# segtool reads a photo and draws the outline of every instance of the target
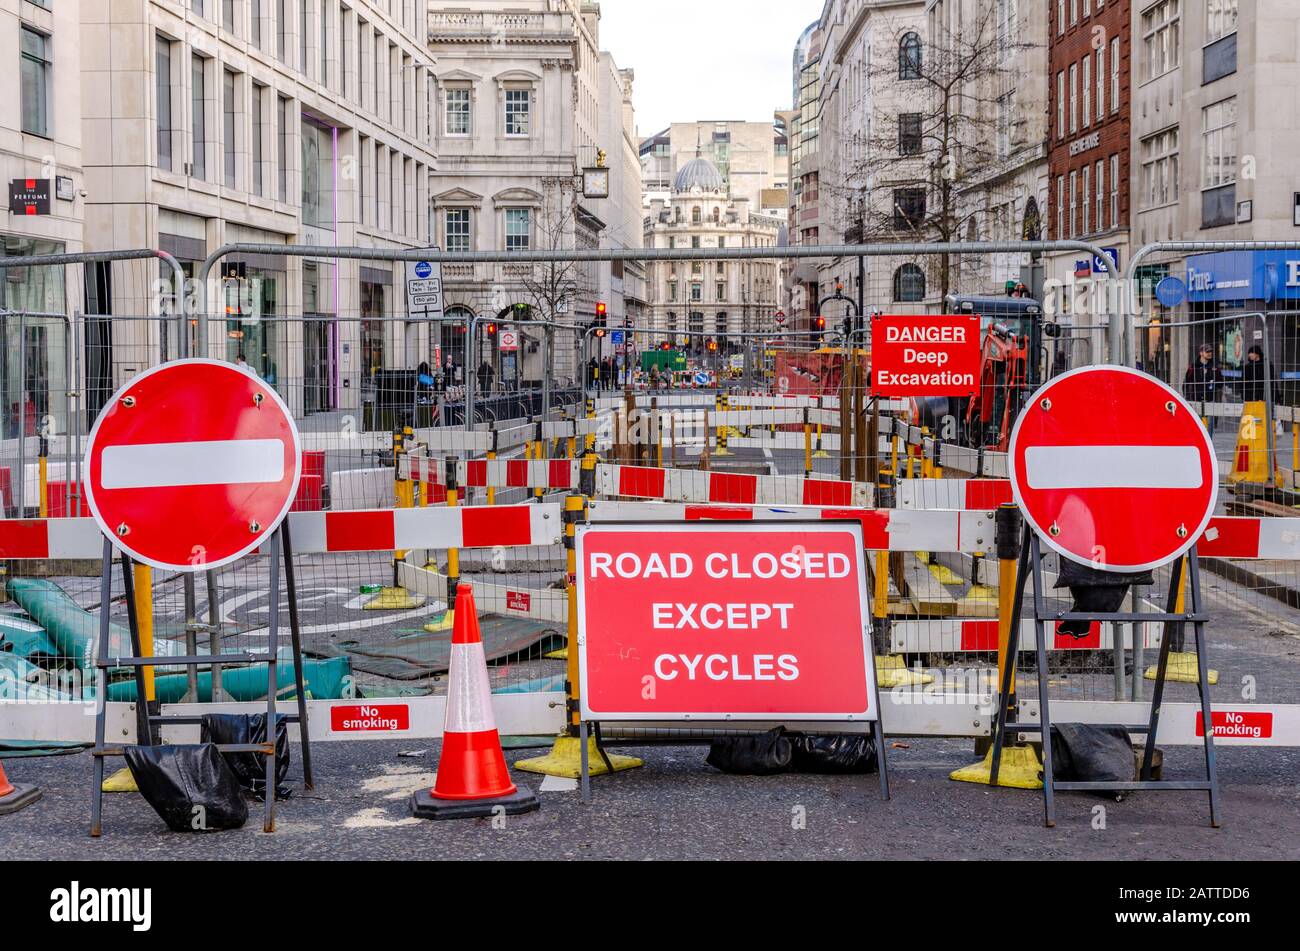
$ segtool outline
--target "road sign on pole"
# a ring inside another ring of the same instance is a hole
[[[1210,437],[1202,421],[1175,390],[1139,371],[1115,365],[1080,368],[1058,377],[1036,392],[1017,422],[1009,442],[1010,472],[1013,495],[1026,517],[1048,546],[1073,560],[1105,571],[1142,572],[1171,562],[1194,545],[1211,519],[1217,498],[1218,470]]]
[[[406,292],[407,314],[409,318],[421,318],[433,320],[442,320],[445,316],[443,294],[442,267],[440,262],[421,261],[413,262],[407,261],[406,266]]]
[[[196,572],[231,563],[265,543],[286,515],[295,497],[301,472],[301,450],[298,432],[290,411],[273,388],[253,374],[226,363],[202,358],[165,363],[133,378],[114,395],[96,421],[88,439],[86,494],[93,516],[115,545],[132,558],[168,570]]]
[[[509,329],[501,329],[498,335],[500,353],[509,353],[516,352],[519,347],[519,339],[517,331]]]

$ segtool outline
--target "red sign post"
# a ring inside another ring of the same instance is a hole
[[[842,523],[701,523],[683,524],[601,524],[579,527],[577,584],[581,707],[585,720],[786,721],[874,721],[878,716],[860,524]]]
[[[1035,393],[1012,431],[1009,453],[1013,495],[1029,522],[1052,549],[1076,561],[1104,570],[1139,573],[1172,562],[1194,544],[1211,520],[1217,497],[1218,472],[1212,444],[1204,424],[1177,392],[1150,376],[1121,366],[1084,367],[1059,376]]]
[[[881,315],[873,318],[871,324],[871,395],[889,398],[929,396],[969,396],[977,392],[980,361],[980,318],[976,315]]]
[[[134,559],[165,569],[196,572],[224,565],[258,548],[277,528],[293,503],[301,471],[301,443],[291,414],[275,390],[253,374],[228,363],[193,358],[164,364],[134,377],[116,393],[97,419],[88,439],[86,495],[94,517],[116,546]]]

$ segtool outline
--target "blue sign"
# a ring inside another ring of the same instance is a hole
[[[1118,272],[1120,260],[1118,248],[1112,247],[1106,247],[1102,249],[1106,257],[1109,258]],[[1107,267],[1104,258],[1100,257],[1094,256],[1092,260],[1092,273],[1101,274],[1107,273]]]
[[[426,279],[430,277],[432,273],[432,267],[430,263],[421,261],[417,263],[415,267],[415,273],[418,278],[422,279]]]
[[[625,342],[625,331],[619,330],[615,330],[611,332],[611,340],[613,345],[618,346],[622,346]]]
[[[1189,301],[1204,302],[1300,300],[1300,249],[1288,251],[1232,251],[1192,256],[1188,259],[1186,280]]]
[[[1166,307],[1178,307],[1187,300],[1187,285],[1180,279],[1173,276],[1167,276],[1156,285],[1155,292],[1156,297],[1160,304]]]

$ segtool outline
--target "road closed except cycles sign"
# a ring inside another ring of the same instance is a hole
[[[879,315],[871,321],[871,395],[892,398],[928,396],[971,396],[978,388],[980,357],[980,318],[976,315]]]
[[[861,528],[857,522],[775,523],[601,524],[579,527],[577,589],[581,710],[585,719],[714,722],[737,721],[869,721],[878,719]]]

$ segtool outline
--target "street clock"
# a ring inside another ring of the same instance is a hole
[[[604,199],[609,197],[610,189],[609,169],[602,167],[592,167],[583,169],[583,196],[590,199]]]

